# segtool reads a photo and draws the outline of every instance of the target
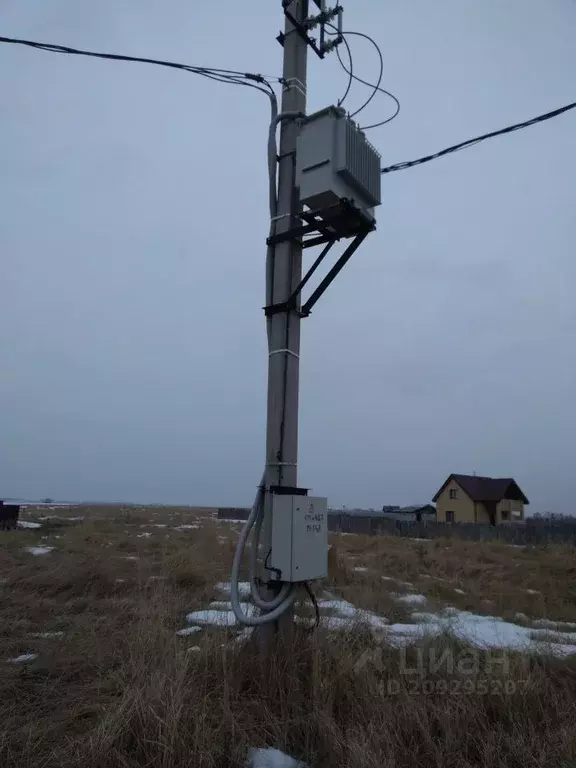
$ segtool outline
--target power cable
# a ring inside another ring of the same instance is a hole
[[[66,46],[14,38],[0,37],[0,43],[15,44],[29,47],[44,51],[119,61],[145,63],[185,71],[219,81],[253,87],[266,93],[273,92],[270,80],[274,80],[278,82],[283,82],[283,78],[273,77],[268,78],[264,75],[227,69],[193,66],[171,61],[157,59],[91,51]]]
[[[339,60],[342,67],[347,73],[349,77],[346,89],[342,98],[338,100],[338,106],[341,107],[350,92],[353,81],[355,79],[355,75],[353,73],[353,59],[351,49],[349,44],[345,37],[342,37],[342,40],[347,50],[349,61],[350,69],[348,70],[345,68],[340,56],[339,50],[336,46],[336,52]],[[337,29],[336,27],[333,28]]]
[[[360,113],[372,100],[378,91],[390,98],[396,103],[396,109],[394,114],[382,121],[369,125],[360,127],[361,130],[367,130],[381,126],[392,121],[400,113],[400,103],[397,97],[389,91],[381,87],[381,83],[383,76],[384,65],[381,49],[373,38],[363,33],[352,31],[340,33],[337,27],[331,24],[326,24],[335,31],[327,34],[341,34],[343,42],[346,46],[350,63],[350,69],[347,68],[342,60],[337,46],[336,49],[338,60],[342,68],[349,77],[347,88],[343,97],[337,102],[340,107],[350,90],[353,79],[368,87],[373,89],[373,92],[360,108],[350,115],[351,118]],[[374,46],[378,54],[380,62],[380,72],[377,84],[368,82],[356,75],[353,71],[353,60],[350,47],[346,39],[346,35],[355,35],[369,40]]]
[[[375,48],[379,58],[380,70],[377,84],[373,86],[373,92],[364,103],[361,107],[351,114],[350,117],[353,118],[361,112],[371,103],[379,89],[383,77],[384,67],[383,55],[380,48],[373,38],[364,33],[352,31],[348,31],[342,34],[349,35],[354,35],[369,40]]]
[[[432,154],[424,156],[414,160],[395,164],[382,169],[381,173],[389,173],[409,168],[426,163],[444,156],[472,146],[485,140],[526,128],[541,122],[544,122],[576,108],[576,102],[575,102],[546,113],[545,113],[523,122],[470,139]]]

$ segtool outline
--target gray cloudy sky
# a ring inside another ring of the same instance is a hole
[[[266,360],[262,306],[267,218],[265,148],[269,105],[261,94],[158,68],[68,57],[8,45],[0,47],[0,252],[2,257],[0,495],[201,504],[241,504],[250,501],[263,464]],[[373,506],[428,501],[450,471],[514,476],[532,501],[532,510],[574,511],[576,277],[574,200],[576,112],[423,166],[384,177],[378,226],[303,326],[300,482],[337,505]],[[399,119],[370,133],[386,164],[407,160],[574,101],[576,3],[570,0],[350,0],[345,5],[345,28],[372,33],[384,49],[385,84],[403,101]],[[281,25],[280,0],[252,2],[248,19],[241,3],[143,0],[1,0],[2,35],[279,75],[282,51],[274,37]],[[347,83],[334,55],[322,62],[310,56],[309,111],[335,102]],[[377,57],[368,43],[352,37],[356,73],[369,80],[377,75]],[[363,113],[368,122],[382,119],[392,106],[382,96]],[[356,84],[348,105],[359,105],[367,90]]]

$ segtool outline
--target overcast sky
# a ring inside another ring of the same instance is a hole
[[[2,260],[2,300],[0,304],[0,496],[203,504],[248,504],[261,473],[264,453],[266,357],[263,305],[265,242],[268,229],[265,145],[270,105],[260,93],[161,68],[77,58],[0,45],[0,256]],[[301,373],[300,483],[337,505],[372,507],[427,502],[450,472],[514,476],[537,510],[574,511],[576,278],[576,110],[554,120],[422,166],[384,177],[377,232],[369,237],[303,325]],[[347,0],[344,27],[371,33],[383,48],[386,86],[399,96],[403,110],[394,122],[369,134],[387,164],[408,160],[574,101],[576,2],[565,0]],[[210,66],[280,74],[282,50],[274,38],[282,24],[280,0],[246,4],[147,0],[1,0],[0,23],[3,35]],[[346,77],[333,54],[323,61],[309,57],[309,112],[335,102],[345,89]],[[356,74],[372,80],[378,74],[376,55],[367,42],[351,37]],[[362,115],[365,123],[383,119],[394,106],[379,96]],[[347,104],[359,106],[369,91],[356,84]]]

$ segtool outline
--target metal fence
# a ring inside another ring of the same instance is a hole
[[[500,541],[504,543],[518,545],[541,544],[549,542],[567,543],[576,545],[576,524],[568,521],[526,520],[525,524],[515,524],[494,526],[470,523],[442,523],[434,521],[425,521],[419,522],[385,517],[381,515],[369,515],[349,514],[331,511],[328,517],[328,531],[352,534],[375,535],[382,534],[419,539],[452,538],[476,541]],[[219,508],[218,519],[246,520],[250,511],[245,508]]]

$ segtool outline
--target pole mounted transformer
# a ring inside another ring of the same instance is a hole
[[[330,106],[306,116],[306,79],[308,47],[322,58],[343,41],[342,6],[328,8],[324,0],[314,0],[318,13],[309,16],[309,0],[282,0],[286,28],[277,38],[284,49],[283,94],[280,114],[273,114],[269,148],[269,166],[271,170],[271,222],[266,263],[266,317],[268,340],[268,393],[265,470],[249,518],[239,540],[232,571],[231,603],[238,621],[262,628],[259,637],[265,647],[276,629],[286,634],[291,631],[296,585],[327,577],[327,498],[308,496],[308,489],[297,486],[300,325],[364,239],[376,228],[374,210],[381,202],[381,157],[358,126],[340,106]],[[260,616],[244,611],[239,597],[238,582],[241,561],[250,533],[254,531],[250,557],[250,582],[252,602],[260,609]],[[335,244],[340,241],[350,242],[306,299],[302,293]],[[311,247],[321,250],[303,275],[303,260]],[[275,136],[277,124],[281,126],[278,151]],[[319,40],[310,34],[319,28]],[[326,34],[327,24],[336,34]]]

